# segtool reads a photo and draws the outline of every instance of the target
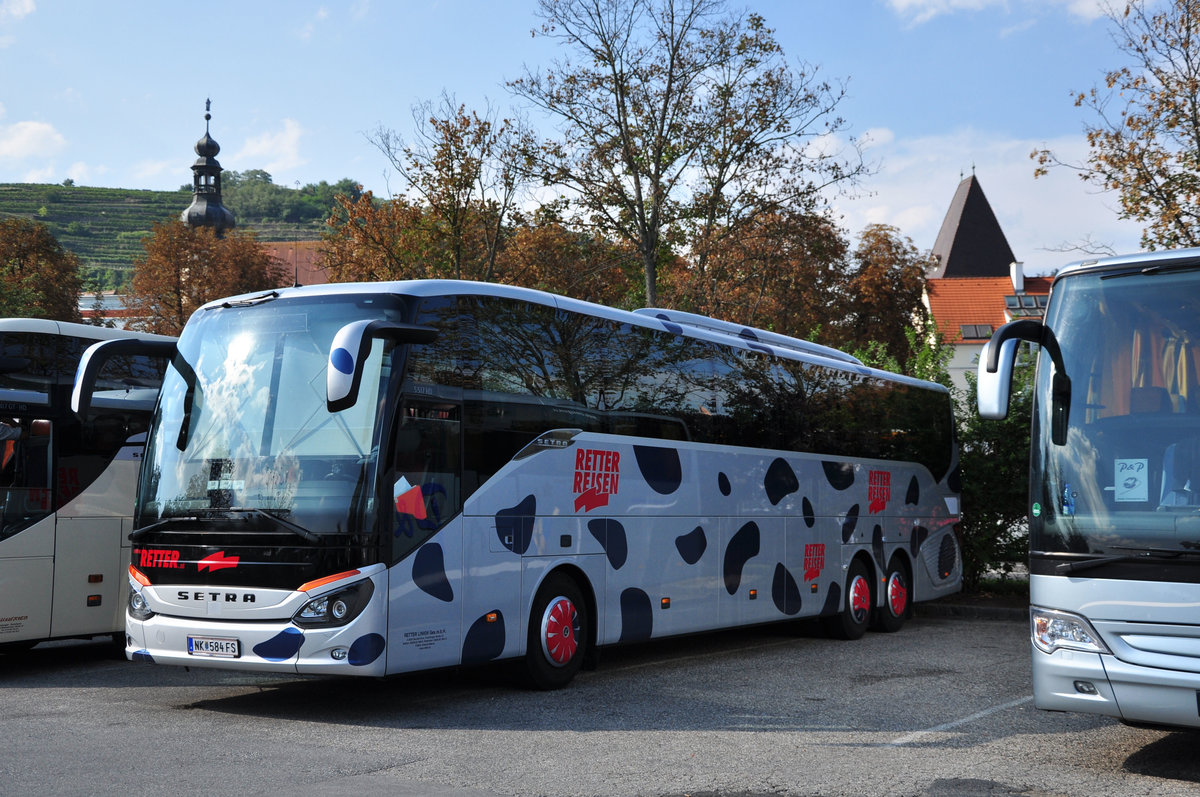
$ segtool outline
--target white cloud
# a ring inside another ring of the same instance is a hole
[[[1088,241],[1107,244],[1120,253],[1139,250],[1140,227],[1118,219],[1114,194],[1100,194],[1068,169],[1052,170],[1048,176],[1034,179],[1034,163],[1028,156],[1034,149],[1049,148],[1067,162],[1083,161],[1088,151],[1083,136],[1069,136],[1047,142],[1017,139],[964,127],[941,135],[898,140],[871,149],[872,158],[880,164],[878,173],[864,182],[859,198],[835,198],[832,202],[844,227],[855,237],[871,222],[894,225],[922,251],[932,248],[959,182],[974,172],[1016,257],[1025,262],[1028,274],[1046,273],[1082,257],[1081,253],[1054,250]]]
[[[1073,14],[1087,21],[1095,20],[1106,15],[1105,7],[1107,4],[1106,0],[1067,0],[1067,9]]]
[[[0,22],[6,21],[10,19],[19,19],[32,13],[35,9],[35,4],[34,0],[0,0]]]
[[[133,176],[140,181],[149,181],[153,178],[175,172],[179,174],[179,186],[189,182],[189,176],[181,167],[181,162],[177,159],[167,160],[149,161],[145,160],[135,163],[132,168]]]
[[[230,158],[231,165],[225,167],[240,171],[255,169],[263,169],[274,176],[305,164],[309,161],[300,155],[300,140],[304,132],[299,123],[292,119],[286,118],[282,121],[283,130],[275,132],[266,132],[248,139],[239,151]]]
[[[0,28],[9,23],[14,22],[32,13],[35,9],[34,0],[0,0]],[[4,49],[15,43],[16,37],[11,33],[0,30],[0,49]]]
[[[910,24],[918,25],[940,15],[962,11],[978,11],[989,6],[1006,6],[1005,0],[888,0],[888,4],[896,14],[907,20]]]
[[[66,140],[53,126],[44,122],[24,121],[5,126],[0,126],[0,160],[21,160],[34,157],[46,157],[63,149],[66,145]]]
[[[33,183],[47,183],[58,182],[59,178],[56,178],[58,171],[57,167],[52,163],[25,171],[20,182]]]
[[[322,6],[317,10],[312,19],[301,26],[296,33],[297,38],[306,42],[311,40],[319,25],[324,24],[329,16],[328,10]]]
[[[1013,4],[1008,0],[887,0],[888,4],[895,13],[911,25],[919,25],[941,15],[963,12],[978,12],[990,7],[996,7],[1007,10]],[[1108,0],[1026,0],[1021,4],[1036,11],[1042,11],[1046,6],[1055,5],[1064,7],[1069,13],[1087,22],[1105,15],[1104,6]],[[1028,26],[1032,22],[1024,22],[1013,28],[1007,29],[1006,34]]]
[[[93,185],[100,184],[103,177],[109,173],[109,168],[105,166],[91,166],[81,161],[77,161],[68,167],[66,176],[72,179],[75,183],[83,185]]]
[[[878,146],[883,146],[892,143],[895,138],[895,134],[891,129],[883,127],[876,127],[866,130],[859,138],[860,144],[866,149]]]

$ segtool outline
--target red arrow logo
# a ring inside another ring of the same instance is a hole
[[[240,556],[226,556],[225,552],[221,551],[214,554],[210,555],[199,561],[198,566],[199,571],[204,572],[206,569],[212,572],[228,568],[237,568]]]
[[[591,488],[578,495],[575,499],[574,506],[576,513],[582,509],[589,511],[602,506],[607,506],[609,503],[609,493],[600,491],[599,488]]]

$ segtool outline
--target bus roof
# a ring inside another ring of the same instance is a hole
[[[1128,269],[1132,267],[1145,268],[1155,266],[1174,268],[1200,266],[1200,248],[1192,248],[1166,251],[1145,252],[1071,262],[1055,275],[1055,282],[1064,277],[1084,272]]]
[[[174,340],[174,337],[97,326],[85,324],[34,318],[0,318],[0,332],[21,332],[80,337],[98,340],[137,338],[149,340]]]
[[[339,283],[282,288],[230,297],[210,302],[196,312],[253,303],[269,297],[326,296],[364,294],[392,294],[418,297],[456,295],[488,296],[520,300],[643,327],[750,350],[758,350],[788,359],[807,361],[811,363],[943,391],[948,389],[939,384],[867,366],[855,357],[831,348],[694,314],[648,308],[637,311],[627,311],[529,288],[477,281],[431,279],[375,282]]]
[[[834,348],[772,332],[696,314],[681,311],[655,308],[642,308],[632,312],[641,315],[646,315],[682,326],[690,326],[717,332],[750,341],[811,354],[858,365],[864,365],[858,358]]]

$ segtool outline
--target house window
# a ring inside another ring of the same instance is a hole
[[[1044,295],[1019,294],[1005,296],[1005,307],[1011,317],[1037,317],[1044,316],[1048,296]]]
[[[961,337],[965,340],[972,340],[987,339],[991,337],[993,330],[992,326],[983,324],[968,324],[960,326]]]

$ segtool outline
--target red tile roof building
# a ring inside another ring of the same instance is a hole
[[[966,390],[966,372],[975,370],[978,356],[986,341],[999,326],[1018,317],[1039,317],[1043,315],[1052,279],[1047,277],[1025,277],[1020,263],[1015,258],[976,177],[972,175],[960,182],[932,251],[939,264],[930,275],[925,302],[944,339],[956,346],[949,368],[955,385]]]
[[[314,241],[272,242],[262,242],[262,247],[273,257],[280,261],[289,278],[288,284],[310,285],[325,284],[329,282],[328,276],[324,269],[320,267],[322,240]]]

